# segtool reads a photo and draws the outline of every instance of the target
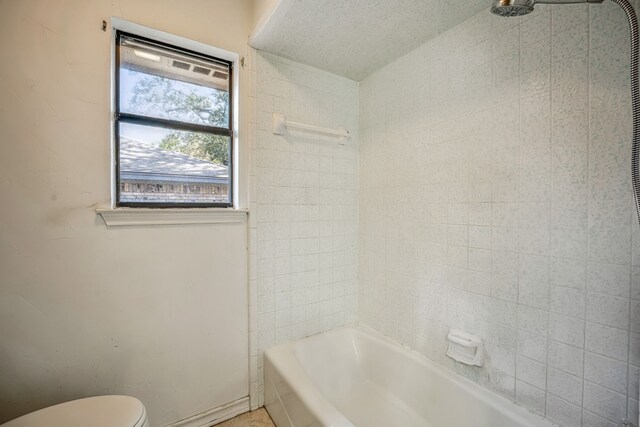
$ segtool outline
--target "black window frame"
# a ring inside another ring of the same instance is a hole
[[[223,59],[141,36],[128,32],[117,30],[115,34],[115,47],[114,112],[115,165],[115,206],[133,208],[234,208],[234,202],[234,134],[233,130],[234,116],[234,108],[235,95],[233,89],[234,82],[233,77],[233,62]],[[127,123],[141,125],[150,125],[174,130],[198,132],[229,137],[229,157],[228,172],[229,176],[228,193],[228,202],[222,203],[189,203],[179,202],[175,203],[159,202],[120,202],[120,123]],[[174,50],[183,54],[198,58],[227,64],[229,68],[228,90],[229,94],[229,115],[228,128],[196,124],[173,120],[120,112],[120,53],[122,37],[129,37],[167,49]]]

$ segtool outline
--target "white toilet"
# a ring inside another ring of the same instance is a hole
[[[129,396],[109,395],[80,399],[56,405],[30,413],[1,425],[0,427],[149,427],[145,407],[138,399]]]

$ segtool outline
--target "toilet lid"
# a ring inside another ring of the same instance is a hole
[[[142,427],[146,419],[146,410],[140,401],[133,397],[112,395],[114,396],[103,396],[80,399],[53,406],[30,413],[4,424],[0,427],[132,427]]]

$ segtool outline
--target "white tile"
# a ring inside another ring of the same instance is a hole
[[[577,347],[584,347],[584,339],[585,333],[584,320],[566,316],[555,313],[549,313],[549,337],[556,341],[557,341]]]
[[[492,228],[487,226],[469,226],[469,247],[472,248],[491,249],[491,236]]]
[[[515,399],[515,381],[514,377],[502,374],[503,375],[490,375],[489,377],[487,386],[492,390],[501,395],[513,400]]]
[[[552,38],[552,60],[557,61],[570,56],[578,54],[588,49],[588,41],[589,33],[588,26],[576,25],[559,33],[555,32]]]
[[[590,42],[591,46],[606,49],[621,39],[624,39],[627,35],[624,30],[625,16],[623,12],[613,4],[604,3],[602,8],[596,10],[590,9],[589,26],[592,30],[590,33]]]
[[[570,111],[560,112],[555,110],[552,119],[552,141],[551,164],[552,175],[559,174],[586,175],[588,168],[588,143],[589,137],[588,114]],[[583,207],[581,215],[582,221],[586,223],[586,200],[569,200]],[[551,76],[557,81],[551,82],[554,86],[559,78],[565,77],[561,74]],[[560,69],[560,73],[570,73],[574,70],[568,69]],[[556,197],[554,201],[562,204],[568,202]],[[561,62],[551,64],[555,70]],[[569,77],[571,86],[576,82]],[[583,72],[588,74],[588,69]]]
[[[548,68],[549,61],[548,61],[551,50],[550,39],[544,39],[534,43],[523,45],[521,51],[522,58],[521,65],[521,72],[524,74],[528,72],[539,70],[544,70]]]
[[[485,249],[480,249],[470,248],[468,254],[468,268],[471,270],[489,273],[492,271],[492,255],[491,250]]]
[[[627,364],[586,351],[585,356],[584,379],[617,392],[622,393],[627,393]]]
[[[589,259],[598,262],[624,264],[630,259],[631,253],[631,242],[628,237],[628,233],[617,231],[594,229],[589,232]]]
[[[492,277],[491,273],[475,271],[468,271],[467,290],[474,293],[484,295],[491,295],[491,289]]]
[[[613,422],[591,412],[584,410],[582,416],[583,422],[583,427],[619,427],[619,424],[617,422]]]
[[[513,351],[490,343],[487,343],[486,350],[490,355],[492,366],[498,371],[511,377],[515,376],[515,355]]]
[[[520,228],[518,231],[518,248],[521,253],[526,254],[546,256],[550,255],[550,230],[547,228]]]
[[[584,392],[584,400],[583,404],[585,409],[606,419],[616,422],[626,416],[626,396],[604,388],[592,383],[585,381]]]
[[[542,363],[547,363],[547,337],[531,333],[520,329],[517,333],[517,348],[518,354]]]
[[[576,4],[574,5],[568,5],[558,8],[551,8],[552,24],[552,30],[553,34],[557,34],[567,30],[576,26],[586,26],[588,23],[588,13],[589,9],[587,4]]]
[[[517,314],[518,320],[518,329],[522,330],[546,337],[548,333],[548,312],[530,307],[519,305]]]
[[[550,311],[568,316],[582,319],[585,315],[585,291],[560,286],[552,285],[550,293]]]
[[[587,186],[587,177],[585,173],[581,171],[578,172],[572,171],[570,172],[557,172],[552,174],[551,189],[551,198],[552,202],[560,202],[585,200],[587,197],[588,184]]]
[[[308,118],[315,115],[315,121],[335,122],[331,111],[321,111],[317,106],[323,104],[341,112],[343,116],[357,117],[357,105],[346,97],[332,104],[322,95],[334,90],[336,84],[343,89],[348,87],[353,97],[357,92],[357,84],[336,78],[326,79],[317,71],[258,53],[258,61],[270,70],[279,70],[274,74],[263,72],[257,82],[258,126],[266,130],[256,132],[254,161],[260,186],[257,192],[260,203],[255,210],[258,221],[253,224],[256,228],[256,275],[260,277],[257,286],[259,294],[257,305],[258,316],[256,328],[262,332],[257,338],[261,347],[299,337],[310,331],[317,332],[344,323],[345,318],[353,318],[357,305],[346,302],[352,295],[345,294],[342,284],[332,281],[346,278],[347,271],[356,271],[356,255],[345,253],[346,247],[339,241],[355,234],[355,227],[344,223],[329,224],[330,231],[318,222],[321,216],[327,221],[342,220],[341,214],[357,205],[357,193],[353,190],[354,175],[348,172],[356,170],[357,156],[347,155],[348,148],[337,151],[321,149],[325,157],[319,157],[321,144],[294,137],[286,139],[273,136],[269,129],[270,112],[275,109]],[[320,271],[320,252],[332,259],[340,259],[341,271],[333,262]],[[332,191],[322,192],[320,182],[331,187]],[[358,144],[355,132],[351,147]],[[317,87],[313,90],[308,90],[311,83]],[[286,79],[297,79],[295,83]]]
[[[467,225],[469,221],[469,204],[463,203],[453,203],[448,205],[448,223],[451,224]]]
[[[632,267],[632,277],[631,294],[631,298],[636,299],[640,299],[640,267],[634,267],[636,266]],[[618,295],[621,296],[625,296],[623,295]]]
[[[525,357],[519,356],[516,361],[516,379],[544,390],[546,387],[546,368],[545,364],[529,359]]]
[[[550,198],[551,178],[550,174],[541,175],[538,170],[534,175],[532,175],[522,172],[520,176],[519,191],[519,201],[526,202],[548,202]]]
[[[486,207],[490,209],[490,204],[489,204],[492,200],[492,180],[478,180],[476,181],[472,181],[469,186],[470,194],[469,196],[470,206],[473,206],[477,203],[485,203],[489,205]]]
[[[584,361],[584,350],[580,348],[576,347],[553,340],[549,340],[548,347],[548,365],[581,378],[583,374]]]
[[[640,366],[640,334],[634,333],[630,333],[629,342],[629,363],[634,366]]]
[[[554,228],[551,230],[550,249],[550,255],[554,257],[565,258],[577,260],[582,260],[586,258],[587,248],[587,232],[583,229],[573,229],[575,228],[559,229]]]
[[[623,330],[588,322],[587,321],[585,339],[585,349],[592,352],[622,361],[626,361],[628,353],[629,333]]]
[[[530,15],[522,18],[523,20],[520,26],[521,36],[521,42],[522,44],[539,42],[541,40],[548,39],[551,33],[550,18],[551,14],[549,8],[540,8]]]
[[[630,300],[631,309],[630,307],[631,312],[630,319],[630,330],[634,332],[640,332],[640,300]]]
[[[493,180],[492,202],[497,203],[509,203],[518,202],[519,198],[519,184],[517,180],[500,179],[498,180]]]
[[[628,381],[628,396],[633,399],[637,399],[639,395],[640,370],[640,368],[631,365],[629,366]]]
[[[639,415],[640,403],[638,400],[630,399],[629,397],[627,406],[628,408],[627,415],[627,419],[630,420],[637,420],[639,419]]]
[[[502,227],[514,227],[518,226],[518,205],[514,203],[493,203],[492,208],[492,225]]]
[[[549,229],[550,223],[551,205],[547,202],[537,202],[527,203],[521,202],[519,206],[519,220],[518,225],[522,228],[545,229]]]
[[[449,245],[447,252],[447,265],[464,269],[468,267],[468,247]]]
[[[593,230],[607,230],[615,232],[623,232],[630,235],[631,227],[631,220],[632,213],[629,207],[628,200],[620,199],[617,198],[610,200],[591,199],[589,204],[588,215],[588,220],[589,228]]]
[[[575,260],[552,257],[550,261],[550,281],[552,284],[576,289],[585,289],[586,279],[586,262],[582,260]]]
[[[516,402],[533,411],[539,414],[544,414],[546,402],[545,401],[546,396],[544,391],[524,382],[516,380]]]
[[[548,309],[549,301],[549,276],[550,272],[549,261],[549,257],[529,255],[520,255],[519,283],[518,303],[541,309]]]
[[[601,263],[589,263],[587,266],[587,287],[589,291],[604,293],[615,296],[624,297],[628,297],[631,284],[630,280],[630,267],[624,265]]]
[[[583,387],[583,380],[580,378],[565,372],[549,367],[547,373],[547,391],[552,394],[576,405],[582,405]]]
[[[567,5],[560,7],[538,7],[532,16],[508,20],[489,17],[491,36],[484,48],[473,48],[483,40],[472,41],[486,20],[469,21],[418,49],[420,60],[398,61],[360,82],[360,114],[363,124],[359,148],[357,181],[350,182],[358,189],[359,319],[406,343],[409,324],[419,324],[430,341],[418,349],[440,363],[444,350],[439,340],[449,324],[458,323],[480,332],[492,354],[489,378],[469,377],[565,426],[615,426],[620,417],[615,405],[637,401],[637,382],[632,373],[640,363],[640,306],[640,229],[630,233],[632,218],[628,157],[630,151],[627,26],[619,7],[606,2],[601,5]],[[317,186],[327,185],[325,196],[340,186],[330,176],[316,178]],[[507,127],[495,123],[495,111],[506,111],[512,119]],[[414,92],[411,103],[400,103],[401,96]],[[400,76],[395,87],[388,86],[392,76]],[[397,200],[406,200],[410,207],[397,207]],[[335,168],[329,158],[320,168]],[[418,293],[418,303],[406,294]],[[323,284],[333,277],[323,273]]]
[[[518,269],[517,259],[518,259],[517,253],[510,252],[492,251],[492,290],[491,295],[497,298],[511,301],[515,301],[517,297]]]
[[[447,240],[449,245],[460,246],[468,246],[468,226],[462,225],[449,225],[447,233]]]
[[[588,321],[598,323],[623,329],[628,329],[629,325],[629,299],[589,292],[587,295],[587,304],[586,315]]]
[[[521,175],[545,175],[545,182],[550,170],[550,154],[551,130],[550,89],[549,68],[545,63],[541,69],[527,72],[522,78],[534,84],[538,84],[539,88],[532,88],[532,90],[522,91],[520,102],[520,131],[519,146],[520,150],[519,157],[519,170]]]
[[[546,403],[546,417],[552,421],[564,427],[582,427],[582,418],[581,407],[574,404],[570,403],[551,394],[547,394]]]
[[[491,248],[497,250],[514,251],[518,251],[519,247],[519,232],[517,228],[513,227],[491,227]]]

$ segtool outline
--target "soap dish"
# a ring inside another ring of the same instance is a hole
[[[483,364],[483,354],[484,352],[482,339],[458,330],[451,329],[447,336],[448,343],[447,356],[461,363],[469,365],[481,367]]]

